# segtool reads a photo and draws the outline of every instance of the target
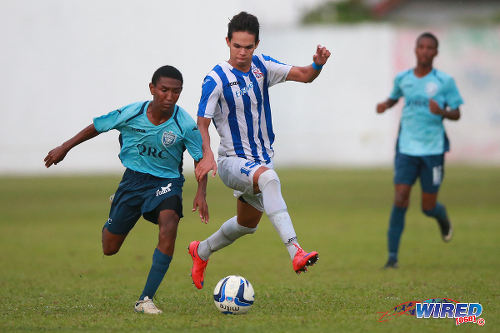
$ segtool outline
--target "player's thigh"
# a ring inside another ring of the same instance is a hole
[[[148,203],[146,199],[144,206],[143,204],[143,209],[147,211],[143,213],[144,219],[155,224],[160,224],[160,213],[165,210],[169,210],[176,214],[178,220],[183,217],[182,192],[172,192],[172,195],[166,195],[160,200],[153,198]]]
[[[160,238],[171,239],[175,240],[177,232],[178,225],[182,214],[182,206],[180,198],[177,196],[171,196],[163,201],[161,205],[157,208],[158,212],[158,217],[157,219],[159,227],[160,234]]]
[[[425,156],[421,157],[422,161],[422,166],[420,172],[420,181],[423,193],[433,194],[438,192],[442,182],[444,178],[444,153],[439,155],[433,155]]]
[[[218,167],[219,175],[225,185],[233,189],[235,198],[241,198],[242,202],[247,204],[257,211],[261,212],[264,210],[263,206],[262,195],[259,193],[256,194],[254,190],[254,174],[260,170],[265,170],[273,167],[273,163],[261,164],[237,157],[220,157],[218,161]],[[267,169],[263,169],[264,166]]]
[[[114,195],[110,210],[109,217],[103,228],[103,246],[108,243],[115,244],[119,239],[123,238],[122,242],[141,216],[141,211],[140,206],[142,201],[138,195],[137,191],[135,191],[122,183],[121,183]],[[104,233],[104,230],[108,231],[109,233]]]
[[[253,180],[255,172],[263,166],[268,168],[272,168],[272,162],[265,164],[263,164],[234,156],[229,157],[220,157],[218,160],[218,168],[219,176],[226,186],[235,190],[245,193],[253,193]]]
[[[416,180],[419,175],[420,165],[419,157],[413,156],[408,155],[397,152],[395,157],[394,168],[394,185],[403,184],[411,186],[415,183]]]

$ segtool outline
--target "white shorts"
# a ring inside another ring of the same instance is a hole
[[[225,185],[234,190],[234,196],[238,198],[242,197],[243,200],[258,210],[262,212],[264,211],[262,197],[262,193],[255,194],[253,190],[253,176],[260,166],[264,166],[270,169],[273,169],[273,162],[271,161],[268,163],[263,162],[260,164],[256,162],[235,156],[225,157],[227,156],[219,156],[218,161],[218,172],[221,179]]]

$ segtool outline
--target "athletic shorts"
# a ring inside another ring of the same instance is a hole
[[[259,163],[235,156],[225,157],[227,156],[219,156],[218,161],[218,172],[221,179],[225,185],[234,190],[234,196],[249,204],[261,212],[264,211],[262,197],[262,193],[254,194],[253,187],[253,176],[255,172],[260,166],[264,166],[270,169],[273,169],[273,162],[271,161],[268,163],[263,162]]]
[[[158,218],[160,211],[168,209],[175,211],[180,218],[183,216],[182,211],[182,188],[184,181],[184,177],[174,178],[162,178],[139,172],[130,169],[126,169],[113,199],[108,220],[104,226],[113,234],[127,234],[135,225],[141,215],[147,220],[158,225]]]
[[[413,185],[418,177],[420,178],[421,187],[423,192],[428,193],[437,193],[444,178],[444,154],[420,156],[413,156],[404,154],[397,152],[395,158],[395,167],[394,184],[402,184]]]

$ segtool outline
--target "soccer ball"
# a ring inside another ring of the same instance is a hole
[[[243,314],[249,311],[254,301],[254,290],[250,282],[241,276],[231,275],[225,277],[218,282],[214,290],[214,303],[218,310],[224,314]]]

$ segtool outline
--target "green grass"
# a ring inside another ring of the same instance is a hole
[[[212,256],[207,272],[204,289],[199,291],[192,285],[189,275],[191,261],[185,249],[190,240],[206,238],[235,212],[235,200],[218,178],[210,180],[208,198],[211,217],[209,225],[203,225],[190,210],[195,183],[192,177],[187,178],[184,194],[184,218],[181,222],[174,259],[157,295],[157,304],[165,313],[159,316],[134,314],[132,306],[143,287],[157,238],[156,226],[141,219],[116,256],[106,257],[101,254],[100,233],[109,209],[108,196],[113,193],[119,181],[120,176],[36,177],[0,178],[0,331],[119,331],[281,332],[402,332],[483,330],[489,332],[500,330],[500,258],[500,168],[449,167],[439,200],[447,206],[455,228],[455,238],[447,245],[440,240],[437,224],[420,212],[420,187],[414,188],[400,251],[400,270],[381,271],[386,258],[386,228],[393,195],[391,170],[279,170],[284,194],[302,247],[320,252],[320,262],[307,273],[297,276],[293,273],[287,252],[267,218],[263,218],[255,235],[247,236]],[[417,319],[404,315],[387,322],[378,322],[380,314],[403,302],[445,297],[464,302],[480,302],[483,307],[484,328],[469,323],[456,328],[452,319]],[[219,314],[213,304],[212,291],[217,281],[228,274],[241,274],[251,281],[256,292],[255,306],[245,316],[226,316]]]

